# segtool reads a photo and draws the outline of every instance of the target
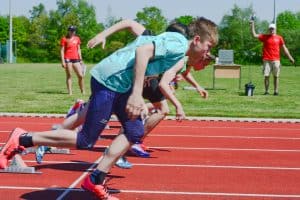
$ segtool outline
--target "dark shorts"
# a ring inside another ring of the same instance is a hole
[[[132,143],[140,143],[142,138],[144,134],[144,128],[141,117],[135,120],[129,119],[125,109],[126,107],[127,101],[131,93],[131,91],[124,93],[119,93],[112,91],[101,84],[93,78],[91,78],[91,89],[92,93],[89,101],[89,105],[85,121],[82,130],[78,133],[77,140],[77,148],[83,149],[87,149],[92,148],[98,139],[103,130],[110,119],[112,113],[114,113],[118,118],[121,124],[124,129],[124,133],[128,140]]]
[[[165,97],[162,93],[159,88],[160,77],[152,77],[150,78],[146,78],[144,85],[143,92],[143,96],[144,98],[149,100],[152,104],[153,103],[159,102],[165,99]]]
[[[77,63],[82,61],[79,59],[64,59],[65,61],[65,63]]]

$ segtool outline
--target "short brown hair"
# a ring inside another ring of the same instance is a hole
[[[188,38],[190,39],[197,35],[199,35],[201,39],[201,41],[207,40],[211,40],[214,44],[215,46],[218,42],[218,34],[217,25],[213,22],[210,20],[203,17],[200,17],[196,19],[188,25]]]
[[[166,32],[177,32],[185,36],[186,37],[188,37],[188,31],[187,26],[183,24],[178,22],[173,22],[175,23],[172,23],[167,27]]]

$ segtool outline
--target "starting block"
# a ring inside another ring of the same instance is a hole
[[[15,155],[10,164],[10,166],[4,169],[0,169],[0,173],[15,173],[32,174],[39,174],[43,173],[41,172],[36,171],[34,167],[28,167],[19,154]]]
[[[61,148],[51,147],[49,151],[46,151],[46,154],[71,154],[70,151],[70,149],[65,148],[59,149]],[[36,151],[36,147],[29,147],[31,148],[26,148],[26,151],[25,149],[24,154],[33,153],[37,152]]]

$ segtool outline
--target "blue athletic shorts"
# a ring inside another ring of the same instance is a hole
[[[142,138],[144,134],[144,128],[141,117],[135,120],[130,120],[126,112],[126,104],[129,97],[131,93],[131,91],[124,93],[119,93],[112,91],[101,84],[93,78],[91,78],[91,91],[92,93],[89,101],[89,105],[87,113],[85,122],[82,129],[78,134],[77,139],[77,147],[81,149],[92,148],[108,122],[110,119],[112,113],[116,114],[121,124],[124,129],[124,133],[128,140],[133,144],[140,143]]]
[[[159,77],[154,77],[149,78],[146,78],[145,81],[143,89],[143,94],[142,94],[144,98],[149,100],[152,103],[157,103],[162,101],[165,100],[165,96],[162,93],[159,87],[159,83],[161,78]]]

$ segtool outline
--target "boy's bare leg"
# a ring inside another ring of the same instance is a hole
[[[85,120],[88,108],[88,102],[80,111],[72,115],[64,120],[60,126],[63,129],[67,129],[72,130],[83,124]]]
[[[39,146],[43,145],[47,146],[66,147],[70,147],[74,148],[76,147],[76,143],[77,135],[75,131],[68,130],[64,129],[59,129],[59,130],[40,132],[36,132],[33,134],[32,135],[32,141],[35,146]]]
[[[161,102],[153,103],[154,108],[157,109],[157,112],[150,115],[148,119],[145,122],[145,126],[144,124],[145,129],[145,133],[142,140],[160,123],[168,114],[169,112],[169,108],[166,100],[162,100]]]
[[[109,148],[109,149],[107,153],[103,155],[103,157],[98,164],[98,165],[97,169],[103,172],[108,173],[119,157],[125,154],[131,145],[131,144],[128,140],[124,134],[119,134],[113,141]]]

